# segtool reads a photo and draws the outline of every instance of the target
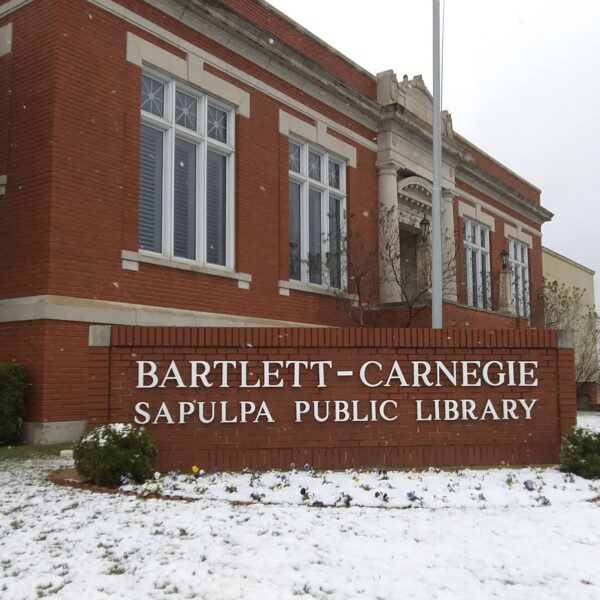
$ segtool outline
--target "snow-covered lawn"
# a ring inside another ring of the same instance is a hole
[[[577,421],[579,426],[584,427],[591,430],[600,432],[600,412],[579,412]]]
[[[553,469],[500,469],[454,473],[345,473],[313,474],[300,468],[296,473],[208,474],[186,482],[162,477],[160,483],[200,497],[196,502],[169,501],[90,492],[57,486],[44,479],[48,470],[71,465],[70,461],[56,458],[0,460],[0,599],[7,600],[45,597],[88,599],[117,598],[136,600],[145,598],[256,599],[316,599],[525,598],[597,599],[600,595],[600,503],[588,501],[597,494],[600,483],[567,476]],[[233,499],[247,501],[252,493],[265,494],[261,501],[248,505],[228,502]],[[315,500],[342,505],[334,508],[309,508]],[[353,497],[347,509],[342,493]]]

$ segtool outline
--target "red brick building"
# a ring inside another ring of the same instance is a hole
[[[27,438],[36,441],[57,441],[75,436],[88,417],[89,368],[88,349],[90,324],[184,326],[428,326],[428,243],[425,228],[431,204],[431,97],[420,77],[399,81],[391,70],[373,76],[264,2],[255,0],[4,0],[0,2],[0,361],[19,361],[28,367],[32,384],[27,417]],[[541,225],[552,217],[540,204],[540,191],[453,131],[450,114],[443,113],[444,318],[446,327],[525,328],[536,324],[535,298],[542,281]],[[510,252],[503,275],[501,251]]]

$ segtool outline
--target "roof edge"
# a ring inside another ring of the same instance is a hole
[[[478,152],[504,169],[509,173],[524,183],[529,186],[534,190],[541,194],[542,190],[523,177],[512,170],[498,160],[493,157],[465,137],[454,131],[454,136],[458,138],[473,148]]]
[[[312,39],[325,48],[325,49],[341,59],[348,64],[359,71],[366,76],[371,78],[375,82],[377,77],[372,73],[351,59],[316,35],[312,32],[301,25],[296,21],[272,5],[266,0],[252,0],[262,6],[271,12],[304,35]]]
[[[568,263],[594,276],[595,275],[595,271],[557,252],[548,248],[548,247],[542,245],[542,252],[546,252],[552,256]]]

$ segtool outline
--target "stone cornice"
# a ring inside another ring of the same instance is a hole
[[[456,171],[456,178],[466,183],[502,204],[540,225],[545,222],[551,220],[553,214],[541,206],[534,203],[530,200],[507,184],[473,163],[471,152],[462,144],[450,137],[444,135],[442,140],[444,161],[454,164]],[[381,108],[380,131],[391,131],[399,134],[404,131],[408,131],[423,142],[430,144],[432,140],[432,129],[430,125],[424,122],[398,104],[392,104]]]
[[[432,143],[433,137],[432,127],[408,111],[398,104],[392,104],[382,108],[380,115],[380,132],[385,131],[394,131],[394,125],[398,127],[397,134],[402,130],[410,132],[417,135],[420,139],[428,143]],[[443,152],[457,161],[468,159],[468,153],[464,147],[448,136],[444,135],[442,140]]]
[[[456,168],[456,178],[487,195],[505,206],[514,210],[538,224],[542,224],[552,219],[553,213],[541,206],[534,203],[505,183],[492,175],[480,167],[471,162],[465,161],[461,161]]]
[[[172,0],[172,3],[184,9],[176,18],[197,29],[186,20],[195,17],[203,22],[202,33],[235,51],[314,96],[327,102],[326,96],[337,99],[337,103],[329,102],[332,107],[342,111],[371,129],[376,129],[379,112],[379,104],[339,78],[313,60],[304,55],[270,33],[254,24],[219,0]],[[146,0],[151,4],[157,3],[157,8],[165,11],[165,2],[158,3],[154,0]],[[315,86],[321,90],[321,94],[312,93]]]

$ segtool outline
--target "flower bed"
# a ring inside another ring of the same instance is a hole
[[[228,501],[239,503],[290,504],[322,507],[329,506],[358,506],[392,508],[478,508],[512,506],[543,506],[597,499],[600,495],[600,482],[586,480],[553,468],[525,468],[515,469],[508,467],[485,470],[465,470],[448,472],[435,469],[420,471],[390,471],[380,470],[335,472],[314,470],[308,464],[299,470],[294,466],[288,471],[245,472],[241,473],[221,472],[206,473],[194,467],[191,473],[155,473],[154,478],[138,486],[125,479],[120,489],[125,492],[133,492],[141,496],[156,496]]]

